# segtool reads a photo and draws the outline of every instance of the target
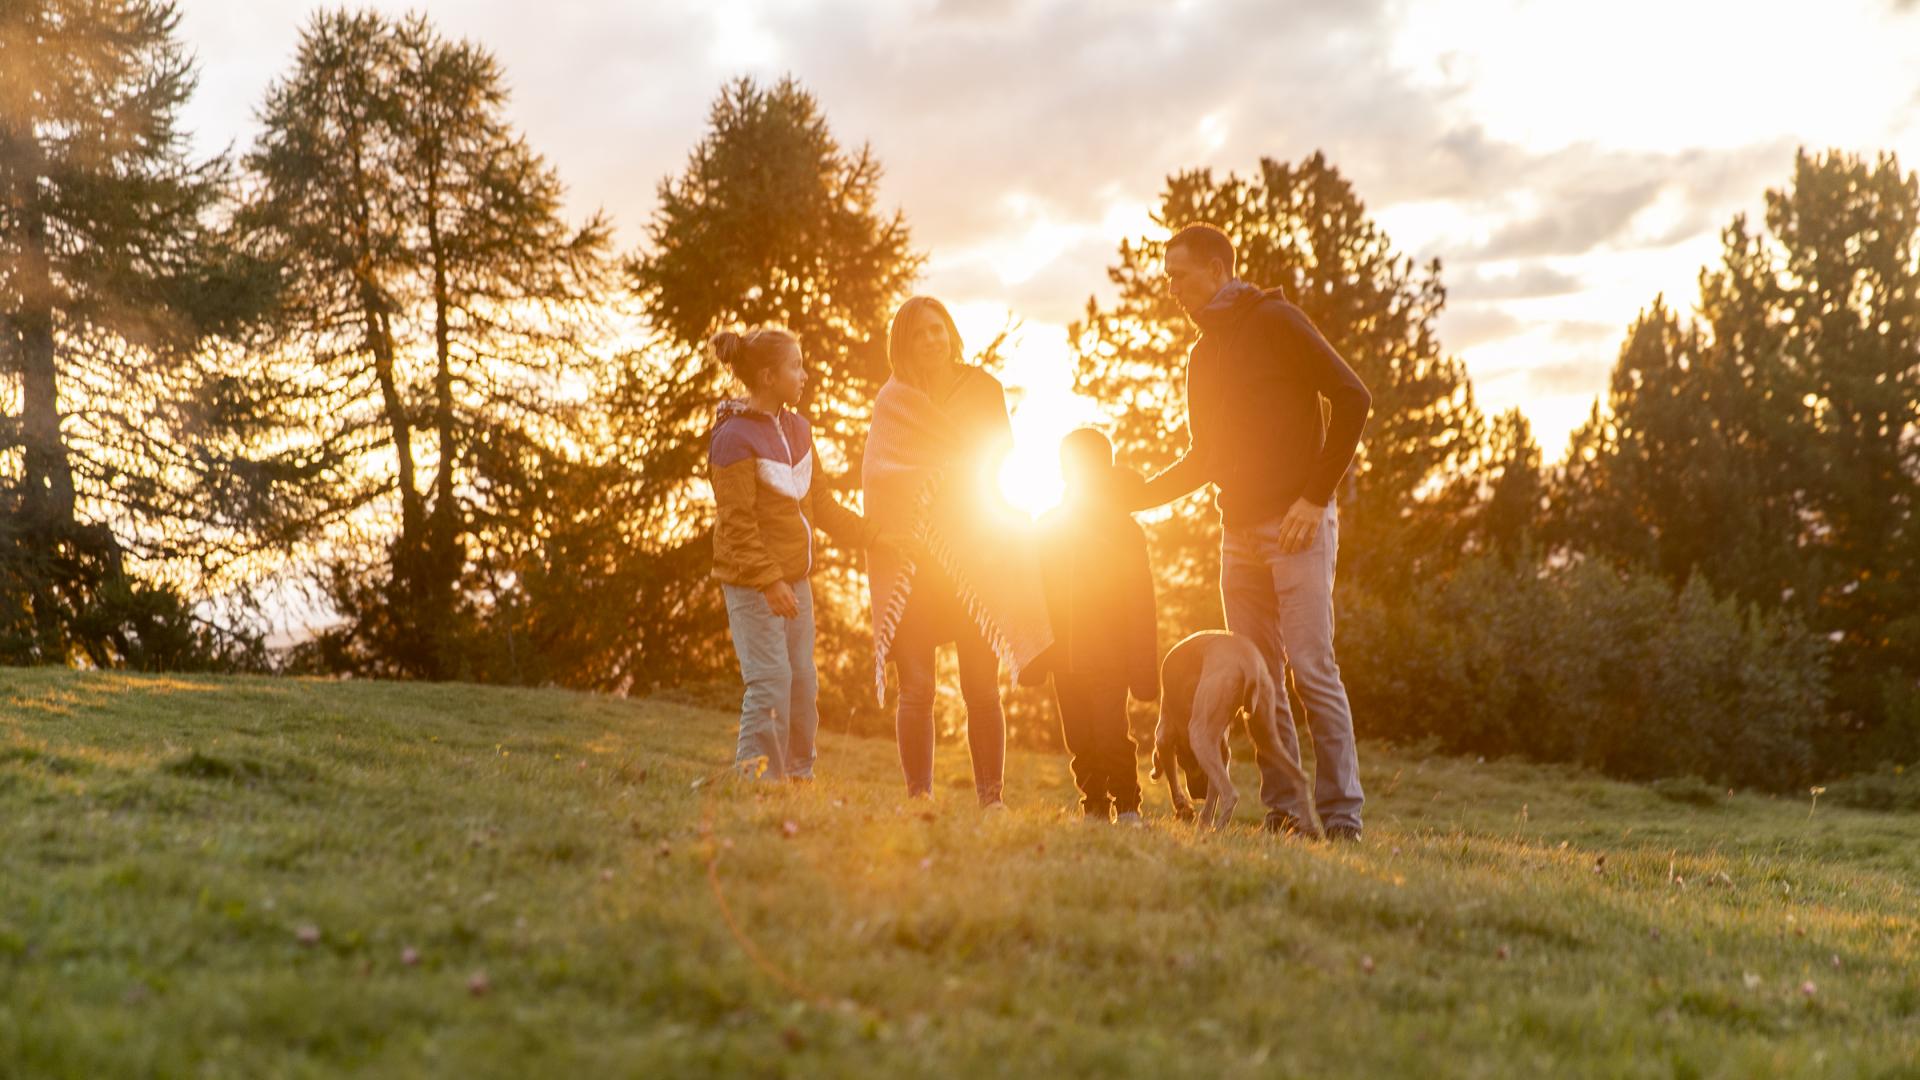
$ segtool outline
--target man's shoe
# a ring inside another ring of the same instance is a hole
[[[1005,813],[1010,809],[1004,801],[996,798],[982,806],[982,812],[991,815]]]
[[[1104,826],[1110,824],[1110,820],[1107,814],[1102,812],[1087,811],[1082,814],[1081,824],[1091,826]]]
[[[1144,822],[1139,812],[1135,811],[1127,811],[1117,814],[1113,824],[1135,828],[1144,827]]]
[[[1302,822],[1291,814],[1279,813],[1268,813],[1264,825],[1266,831],[1291,837],[1296,836],[1308,839],[1320,839],[1320,832],[1310,824]]]
[[[1326,832],[1326,839],[1331,842],[1362,843],[1362,831],[1359,826],[1343,825],[1329,826]]]

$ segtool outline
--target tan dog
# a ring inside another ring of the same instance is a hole
[[[1160,712],[1154,743],[1151,778],[1168,780],[1176,814],[1183,821],[1194,817],[1194,806],[1181,781],[1184,770],[1197,798],[1206,799],[1200,821],[1219,829],[1231,818],[1238,797],[1229,775],[1228,727],[1242,710],[1246,711],[1250,736],[1263,754],[1282,755],[1278,726],[1278,698],[1265,657],[1249,637],[1212,629],[1192,634],[1174,646],[1162,661]]]

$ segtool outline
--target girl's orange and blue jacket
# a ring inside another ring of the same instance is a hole
[[[717,510],[714,532],[714,577],[725,584],[762,589],[781,581],[796,582],[808,576],[814,565],[812,529],[818,525],[847,547],[867,547],[871,541],[868,524],[861,516],[840,506],[823,484],[807,419],[785,408],[774,415],[751,408],[744,400],[723,401],[709,444],[709,469]]]

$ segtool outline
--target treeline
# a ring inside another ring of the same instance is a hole
[[[1438,261],[1421,266],[1394,252],[1348,183],[1318,154],[1295,165],[1266,159],[1250,179],[1192,170],[1171,176],[1157,208],[1160,221],[1213,220],[1241,240],[1248,280],[1285,287],[1375,391],[1376,415],[1342,496],[1341,653],[1362,729],[1391,737],[1434,739],[1454,750],[1578,761],[1624,776],[1688,775],[1772,787],[1920,756],[1920,384],[1920,184],[1893,159],[1800,153],[1788,185],[1768,193],[1764,223],[1737,217],[1724,229],[1722,262],[1702,270],[1696,311],[1684,315],[1658,296],[1626,332],[1606,398],[1573,436],[1563,463],[1547,469],[1523,414],[1482,415],[1463,367],[1443,352],[1434,327],[1446,297]],[[1159,244],[1144,237],[1120,245],[1113,305],[1092,303],[1076,328],[1083,387],[1103,401],[1133,403],[1120,417],[1121,440],[1135,465],[1157,468],[1185,443],[1173,402],[1188,329],[1156,280]],[[1218,535],[1197,499],[1155,532],[1161,565],[1181,565],[1177,626],[1218,616],[1208,583]]]
[[[626,693],[725,682],[731,659],[710,564],[703,436],[726,381],[701,350],[714,328],[776,320],[800,332],[814,376],[802,406],[816,421],[823,463],[852,501],[869,404],[886,374],[883,330],[923,263],[903,216],[879,208],[879,160],[836,141],[817,102],[794,81],[724,86],[682,170],[662,181],[642,245],[618,252],[605,217],[567,218],[559,175],[507,121],[503,73],[487,51],[416,19],[327,11],[309,21],[292,66],[266,93],[259,139],[231,155],[192,161],[176,120],[194,85],[173,5],[155,0],[37,0],[0,13],[0,662],[171,668],[245,668],[573,686]],[[1736,218],[1690,312],[1657,298],[1626,332],[1609,393],[1551,469],[1518,411],[1488,418],[1434,327],[1447,299],[1440,266],[1400,255],[1331,162],[1263,160],[1249,177],[1177,172],[1160,195],[1160,221],[1213,220],[1240,241],[1248,280],[1285,287],[1374,389],[1377,415],[1342,493],[1341,650],[1364,733],[1586,763],[1626,776],[1688,775],[1772,787],[1920,756],[1920,555],[1913,517],[1920,474],[1920,186],[1892,160],[1800,155],[1758,224]],[[1126,462],[1151,470],[1183,446],[1180,374],[1191,330],[1157,284],[1158,241],[1120,241],[1110,303],[1093,302],[1072,330],[1081,390],[1108,408]],[[818,588],[827,727],[886,726],[863,694],[870,662],[856,557],[834,551]],[[1167,637],[1219,621],[1211,511],[1195,498],[1151,526]],[[262,647],[261,605],[328,612],[332,627],[282,655]],[[1051,712],[1025,691],[1012,697],[1017,737],[1050,739]]]

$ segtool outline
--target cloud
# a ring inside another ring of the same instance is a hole
[[[1580,279],[1543,262],[1529,262],[1514,272],[1501,274],[1471,268],[1448,286],[1449,299],[1474,301],[1528,299],[1563,295],[1579,291],[1582,283]]]
[[[1529,393],[1541,396],[1563,396],[1577,394],[1593,394],[1597,388],[1603,388],[1612,366],[1609,361],[1595,358],[1580,358],[1543,363],[1526,367],[1523,371]]]
[[[1551,337],[1554,342],[1562,344],[1586,344],[1617,339],[1624,336],[1625,328],[1610,322],[1566,320],[1554,324]]]
[[[1479,259],[1501,259],[1521,256],[1572,255],[1586,252],[1617,236],[1634,216],[1649,206],[1665,185],[1662,179],[1650,178],[1635,180],[1623,186],[1553,194],[1551,207],[1534,216],[1512,223],[1497,231],[1475,254]]]
[[[1020,0],[939,0],[932,13],[934,18],[957,21],[977,21],[1004,18],[1016,12],[1020,5]]]
[[[1458,350],[1514,336],[1523,332],[1527,326],[1520,319],[1498,306],[1483,304],[1470,304],[1446,309],[1441,315],[1438,329],[1441,339],[1449,349]]]
[[[1563,407],[1557,411],[1565,414],[1567,401],[1583,399],[1588,401],[1605,392],[1612,368],[1611,362],[1590,354],[1559,357],[1544,355],[1478,374],[1475,379],[1476,388],[1489,412],[1499,412],[1513,404],[1529,406],[1551,399],[1559,401]]]
[[[1527,257],[1576,256],[1609,249],[1664,248],[1721,226],[1736,208],[1755,202],[1769,182],[1777,182],[1791,167],[1795,141],[1785,136],[1730,150],[1697,149],[1667,153],[1608,150],[1585,145],[1506,160],[1502,167],[1510,171],[1508,183],[1488,186],[1477,207],[1488,218],[1505,220],[1480,243],[1462,242],[1455,261],[1466,263]],[[1518,214],[1502,203],[1531,205]]]

